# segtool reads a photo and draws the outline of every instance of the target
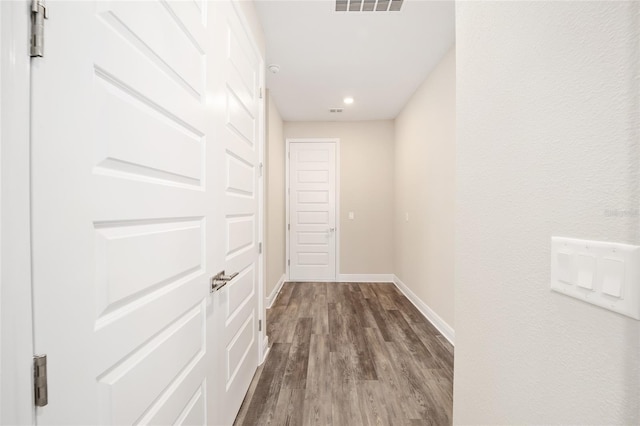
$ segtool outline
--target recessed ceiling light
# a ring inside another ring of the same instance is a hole
[[[354,98],[352,97],[345,97],[343,101],[344,101],[345,104],[352,104],[354,102]]]

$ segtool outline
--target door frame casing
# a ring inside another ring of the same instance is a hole
[[[257,291],[259,318],[262,325],[259,335],[258,361],[259,365],[263,363],[269,351],[268,338],[266,334],[266,301],[265,296],[266,290],[265,285],[266,281],[265,242],[265,190],[265,165],[266,113],[266,107],[265,102],[266,98],[265,81],[265,62],[258,49],[254,46],[260,59],[260,67],[259,84],[262,91],[262,98],[260,99],[259,114],[259,133],[258,142],[260,171],[258,181],[258,241],[263,246],[259,253],[258,260],[258,287]],[[252,37],[252,43],[255,45],[255,41]]]
[[[260,85],[262,92],[259,115],[259,154],[260,170],[258,184],[258,196],[259,200],[258,215],[258,240],[261,245],[258,262],[259,266],[258,271],[258,307],[259,313],[258,317],[261,322],[262,326],[259,332],[259,365],[263,363],[267,356],[269,351],[268,337],[266,333],[266,271],[265,252],[266,248],[265,239],[266,202],[265,173],[266,173],[265,160],[266,120],[266,106],[265,71],[265,62],[260,54]]]
[[[30,183],[30,81],[31,59],[29,55],[30,1],[18,1],[0,2],[0,126],[0,341],[0,424],[35,424],[35,414],[33,399],[33,380],[32,367],[33,345],[31,262]]]
[[[286,166],[285,175],[285,195],[286,203],[285,208],[287,226],[285,230],[286,239],[286,275],[287,281],[291,281],[290,270],[290,230],[289,228],[290,220],[290,147],[291,143],[334,143],[336,147],[336,163],[335,161],[336,173],[335,202],[335,216],[336,224],[335,239],[336,243],[335,252],[335,276],[333,280],[313,280],[319,282],[337,282],[340,275],[340,237],[341,233],[340,216],[340,188],[341,184],[340,175],[340,138],[286,138],[286,155],[285,162]]]

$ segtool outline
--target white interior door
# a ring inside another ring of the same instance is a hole
[[[241,219],[252,215],[255,229],[258,204],[251,201],[245,169],[255,171],[254,147],[243,151],[222,130],[237,122],[241,105],[222,95],[219,88],[234,84],[218,68],[228,55],[218,24],[239,21],[227,2],[184,2],[63,1],[48,3],[45,56],[32,61],[32,195],[34,318],[35,350],[48,356],[49,404],[37,411],[38,424],[216,424],[235,415],[234,406],[213,403],[241,399],[257,362],[257,348],[247,343],[246,323],[256,338],[256,248],[249,250],[247,240],[255,244],[255,233]],[[242,273],[219,292],[210,294],[209,278],[222,269]],[[232,360],[243,371],[224,381],[222,360],[233,358],[242,347],[242,361]],[[249,125],[242,121],[237,127],[246,132]]]
[[[336,277],[336,254],[337,244],[336,209],[336,159],[337,151],[336,142],[290,142],[289,147],[289,208],[290,228],[289,237],[290,281],[334,281]]]
[[[259,120],[261,104],[259,84],[261,61],[232,4],[228,2],[212,2],[215,58],[214,67],[223,78],[217,80],[212,95],[219,107],[216,123],[217,155],[222,161],[214,173],[220,189],[216,194],[223,208],[216,211],[215,233],[211,237],[225,240],[223,245],[216,244],[216,259],[220,259],[226,274],[238,274],[228,285],[214,294],[211,322],[214,336],[207,343],[216,359],[210,365],[210,393],[216,397],[210,399],[211,425],[227,425],[233,422],[259,363],[258,354],[259,339],[258,326],[259,313],[258,214],[259,203],[258,190],[260,144]]]

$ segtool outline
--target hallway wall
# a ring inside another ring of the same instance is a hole
[[[640,244],[638,208],[639,203],[640,53],[639,2],[458,2],[457,7],[457,75],[456,268],[456,340],[454,401],[454,424],[639,424],[640,330],[638,321],[550,291],[550,236],[559,236]]]
[[[344,122],[285,122],[284,127],[285,138],[340,138],[340,259],[340,274],[393,274],[393,211],[394,123],[390,120],[376,121]],[[351,210],[356,215],[353,220],[348,220],[348,214]]]
[[[454,230],[455,162],[455,93],[456,89],[455,72],[455,47],[453,47],[419,87],[395,120],[395,195],[394,236],[395,274],[408,288],[452,329],[454,322]]]
[[[285,239],[286,235],[285,194],[285,159],[286,153],[283,124],[280,114],[268,90],[267,92],[266,118],[267,130],[265,157],[265,224],[265,245],[266,283],[265,298],[271,295],[281,278],[286,272],[286,248]]]

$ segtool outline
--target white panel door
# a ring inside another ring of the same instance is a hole
[[[210,425],[231,425],[234,420],[258,365],[258,317],[258,270],[258,189],[260,142],[260,111],[262,103],[259,88],[261,60],[231,2],[210,2],[214,43],[214,67],[222,78],[216,80],[211,95],[216,105],[216,152],[222,163],[213,172],[221,190],[216,196],[220,198],[222,209],[216,210],[214,236],[223,240],[224,245],[215,245],[215,258],[222,262],[218,271],[224,269],[227,275],[238,273],[236,277],[221,290],[214,293],[212,315],[210,320],[212,337],[207,344],[216,358],[210,365],[209,393],[215,396],[209,400]]]
[[[237,124],[239,134],[252,132],[238,105],[219,96],[220,87],[234,87],[218,68],[229,52],[220,48],[229,41],[212,23],[238,22],[227,2],[103,1],[67,2],[48,2],[45,56],[32,62],[32,188],[34,323],[35,350],[48,355],[49,405],[37,410],[38,424],[216,424],[235,415],[234,406],[214,405],[210,402],[245,394],[246,376],[254,373],[258,349],[247,342],[248,336],[256,340],[256,263],[255,233],[258,204],[251,201],[250,173],[255,173],[254,147],[239,149],[221,129]],[[240,271],[240,275],[217,293],[209,294],[209,278],[222,269]],[[227,381],[220,374],[223,359],[230,359],[243,370]],[[243,202],[232,202],[229,192],[239,196]]]
[[[334,281],[336,277],[336,142],[290,142],[290,158],[289,175],[290,189],[289,215],[291,228],[289,233],[290,279],[294,281]]]

